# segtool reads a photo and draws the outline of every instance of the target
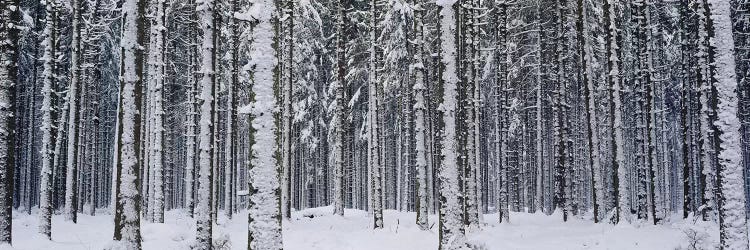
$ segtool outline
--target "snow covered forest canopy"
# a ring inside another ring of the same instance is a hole
[[[666,245],[639,245],[634,248],[749,249],[747,220],[750,194],[750,0],[147,0],[0,0],[0,245],[22,249],[81,249],[81,245],[64,244],[78,224],[91,228],[86,249],[189,249],[332,249],[300,239],[305,232],[324,238],[325,230],[309,230],[317,224],[339,228],[338,235],[356,234],[346,226],[373,233],[354,239],[398,239],[412,242],[407,249],[502,249],[502,242],[489,240],[540,221],[573,231],[622,232],[638,239],[639,230],[656,230]],[[633,249],[632,244],[598,245],[594,249]],[[534,244],[514,237],[520,246]],[[408,237],[396,236],[400,225]]]

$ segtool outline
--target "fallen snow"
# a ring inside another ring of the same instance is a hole
[[[511,213],[511,224],[497,225],[497,214],[486,215],[483,229],[468,232],[468,242],[491,249],[639,249],[674,249],[687,246],[686,228],[696,228],[699,233],[708,233],[707,244],[715,246],[718,241],[718,231],[716,225],[692,225],[691,220],[678,222],[668,225],[625,225],[595,224],[588,220],[576,219],[563,223],[559,215]],[[285,249],[319,249],[323,250],[346,249],[392,249],[396,250],[437,249],[438,235],[435,215],[430,215],[431,231],[420,231],[414,222],[416,214],[389,210],[385,211],[385,228],[381,230],[371,230],[371,217],[365,211],[347,210],[344,217],[333,216],[332,206],[294,212],[291,220],[284,222],[283,236]],[[53,216],[52,241],[47,240],[37,232],[38,219],[36,214],[30,215],[16,211],[13,221],[13,248],[0,246],[0,249],[101,249],[111,243],[113,229],[113,221],[110,215],[91,216],[80,214],[78,225],[65,221],[62,215]],[[144,223],[142,227],[143,249],[188,249],[195,236],[195,221],[179,210],[166,212],[165,224]],[[228,239],[233,249],[245,249],[247,242],[247,213],[229,221],[220,215],[219,222],[214,228],[214,239]]]

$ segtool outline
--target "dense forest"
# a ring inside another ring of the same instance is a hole
[[[80,216],[111,215],[114,221],[111,249],[142,249],[142,223],[165,223],[165,211],[182,210],[195,220],[194,249],[218,249],[213,232],[219,217],[242,216],[247,225],[247,245],[233,248],[283,249],[282,228],[297,210],[329,206],[337,217],[352,209],[367,211],[373,231],[385,228],[384,209],[416,213],[415,225],[423,230],[438,229],[440,249],[479,248],[465,236],[492,218],[501,224],[513,221],[513,213],[561,214],[564,221],[574,218],[609,224],[664,224],[679,220],[702,220],[719,225],[719,249],[747,249],[750,184],[750,0],[735,0],[157,0],[0,0],[0,242],[11,243],[14,214],[33,214],[39,221],[38,233],[52,240],[53,214],[75,223]]]

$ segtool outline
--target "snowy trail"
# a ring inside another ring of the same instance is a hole
[[[615,250],[646,249],[662,250],[675,248],[686,243],[686,237],[682,230],[682,222],[671,225],[639,225],[623,225],[595,224],[590,221],[574,219],[564,224],[558,215],[549,216],[540,214],[512,213],[510,224],[497,225],[496,214],[485,215],[486,226],[480,231],[470,232],[468,236],[470,242],[491,249],[611,249]],[[294,212],[292,220],[284,223],[284,249],[298,250],[383,249],[406,250],[437,249],[438,238],[436,216],[430,216],[431,231],[420,231],[414,222],[416,214],[385,210],[385,229],[376,231],[370,229],[371,221],[366,212],[357,210],[347,210],[345,218],[333,216],[331,206]],[[112,216],[106,215],[95,216],[79,215],[79,225],[64,221],[63,215],[54,215],[53,220],[53,241],[48,241],[36,232],[38,221],[37,216],[17,212],[13,221],[14,248],[0,247],[4,249],[34,250],[41,249],[101,249],[110,243],[113,230]],[[146,223],[142,225],[144,249],[188,249],[195,236],[195,222],[181,211],[168,211],[163,224]],[[229,240],[233,249],[245,249],[247,242],[247,213],[242,213],[229,221],[220,215],[219,225],[215,227],[214,239]],[[714,227],[710,227],[714,238],[719,239]]]

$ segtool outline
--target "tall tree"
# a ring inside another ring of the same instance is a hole
[[[194,216],[195,201],[195,166],[197,162],[197,158],[198,150],[197,146],[198,140],[198,119],[197,115],[198,105],[197,95],[198,87],[198,79],[197,75],[198,69],[198,59],[197,10],[195,0],[188,1],[188,7],[193,9],[189,18],[192,21],[189,25],[189,30],[188,34],[191,44],[188,49],[189,61],[189,67],[190,73],[188,78],[187,97],[186,132],[186,144],[185,185],[185,206],[191,216]]]
[[[543,103],[542,99],[543,93],[543,81],[542,77],[543,73],[542,60],[543,48],[545,44],[544,36],[545,28],[542,18],[542,14],[543,10],[541,4],[542,0],[535,0],[535,11],[536,17],[535,26],[539,29],[538,34],[538,39],[535,53],[538,61],[538,73],[536,74],[535,103],[534,107],[535,111],[535,132],[536,136],[535,140],[536,158],[535,163],[536,167],[535,176],[535,186],[534,207],[531,211],[544,211],[543,189],[544,169],[544,153],[543,144],[544,140],[543,129]]]
[[[53,206],[52,202],[53,174],[53,163],[56,143],[54,143],[56,134],[56,130],[53,125],[57,113],[53,105],[55,78],[54,74],[57,49],[57,1],[52,0],[45,3],[44,53],[42,60],[44,69],[42,74],[44,78],[43,81],[42,93],[43,97],[42,104],[42,149],[40,153],[42,154],[42,165],[40,187],[40,211],[39,215],[40,219],[39,228],[41,234],[45,235],[51,241],[51,222]]]
[[[693,104],[692,99],[694,91],[692,81],[689,77],[689,69],[692,56],[690,55],[691,43],[689,40],[690,35],[688,31],[691,27],[692,22],[690,16],[690,6],[693,1],[681,1],[679,7],[680,14],[679,27],[679,36],[681,48],[680,56],[681,60],[680,66],[681,76],[680,80],[682,93],[681,98],[681,114],[682,138],[681,149],[683,169],[682,171],[683,183],[683,219],[688,218],[692,203],[690,191],[691,191],[691,175],[693,163],[693,158],[691,154],[694,148],[692,144],[694,141],[692,134],[694,125],[691,120]]]
[[[230,77],[227,88],[227,108],[225,136],[225,167],[226,171],[225,194],[225,211],[228,217],[231,219],[236,205],[235,201],[237,185],[236,181],[237,177],[236,166],[239,157],[235,155],[238,152],[236,144],[238,140],[237,135],[237,100],[239,81],[240,36],[239,22],[232,16],[240,10],[239,0],[231,0],[231,16],[228,17],[229,40],[229,45],[228,56],[230,60]]]
[[[80,107],[80,97],[82,92],[79,88],[81,82],[83,57],[82,30],[84,29],[83,16],[84,6],[82,0],[73,0],[71,4],[72,10],[72,33],[70,68],[71,75],[68,92],[69,103],[68,112],[69,116],[68,121],[68,135],[67,154],[65,210],[64,212],[66,220],[77,222],[78,200],[79,200],[78,193],[79,138],[80,118],[82,111]]]
[[[344,216],[344,163],[345,159],[344,142],[344,137],[347,119],[345,114],[346,96],[346,78],[347,70],[345,38],[345,18],[346,12],[344,0],[339,0],[337,9],[336,24],[337,33],[336,38],[336,60],[335,101],[336,105],[334,113],[333,124],[335,124],[335,135],[333,149],[334,164],[333,177],[333,198],[334,214]]]
[[[414,31],[415,35],[414,39],[415,53],[412,66],[414,71],[414,82],[413,89],[415,93],[415,99],[414,108],[416,111],[415,121],[416,152],[417,188],[417,192],[416,209],[417,213],[416,224],[422,230],[429,230],[428,214],[427,171],[427,159],[428,153],[426,150],[426,112],[425,93],[426,89],[425,82],[425,74],[424,55],[425,51],[424,30],[424,15],[426,11],[426,7],[423,0],[415,0],[414,11]]]
[[[619,7],[620,2],[616,1],[606,0],[604,4],[604,15],[605,27],[607,31],[605,48],[607,48],[607,79],[610,90],[610,99],[611,101],[609,113],[610,117],[611,137],[612,169],[611,169],[614,191],[615,217],[613,217],[613,223],[618,223],[624,220],[628,220],[628,214],[630,213],[628,193],[629,194],[627,175],[627,171],[625,163],[623,131],[623,126],[620,69],[620,39],[618,32],[617,20]]]
[[[601,176],[597,118],[595,97],[593,92],[595,91],[595,83],[591,74],[591,69],[592,47],[588,40],[589,29],[586,4],[585,0],[578,0],[577,11],[578,18],[577,23],[578,40],[579,44],[578,47],[580,55],[580,63],[582,67],[580,70],[580,80],[583,84],[584,99],[586,110],[585,112],[587,124],[587,133],[588,157],[587,157],[592,183],[592,195],[594,220],[597,224],[600,219],[600,206],[602,205],[603,195]]]
[[[291,193],[292,149],[292,139],[293,109],[292,102],[293,96],[294,68],[294,55],[293,51],[294,47],[293,37],[294,27],[294,0],[286,0],[282,9],[285,17],[284,21],[283,30],[279,33],[283,34],[283,43],[285,46],[280,50],[283,50],[284,59],[281,78],[283,102],[282,125],[282,175],[282,213],[285,219],[291,218]],[[341,212],[343,215],[343,202],[341,202]],[[343,188],[340,193],[343,200]]]
[[[252,92],[255,98],[252,108],[252,126],[255,130],[251,161],[252,167],[249,172],[249,182],[251,186],[248,233],[249,240],[248,249],[283,249],[281,233],[282,227],[281,223],[282,217],[280,206],[280,187],[279,172],[282,164],[277,157],[280,145],[274,146],[278,142],[274,111],[278,105],[281,92],[277,89],[280,85],[278,73],[278,26],[273,25],[278,21],[279,9],[274,0],[263,0],[254,3],[253,10],[258,9],[267,10],[262,12],[250,12],[251,16],[246,20],[256,20],[255,26],[251,30],[252,42],[248,53],[253,59],[250,74],[253,81]]]
[[[373,228],[378,229],[384,228],[383,217],[383,180],[382,165],[383,159],[381,156],[382,149],[380,145],[380,139],[381,133],[379,125],[381,94],[380,77],[378,73],[378,61],[379,57],[377,45],[377,41],[379,30],[378,22],[380,14],[377,0],[369,0],[371,14],[369,32],[370,37],[369,58],[368,89],[368,154],[368,165],[370,180],[370,204],[373,214]]]
[[[570,163],[568,159],[572,150],[569,140],[570,133],[569,107],[568,89],[571,81],[569,77],[570,65],[568,56],[569,52],[569,32],[568,28],[569,24],[569,0],[557,0],[556,5],[557,31],[560,33],[556,44],[557,62],[557,74],[558,90],[557,88],[556,123],[557,145],[555,175],[555,203],[557,208],[561,208],[563,213],[563,220],[567,221],[570,211],[570,199],[571,181]]]
[[[441,141],[442,159],[439,172],[440,202],[439,249],[459,249],[465,247],[466,239],[463,225],[462,210],[463,195],[460,190],[459,180],[458,157],[457,125],[456,116],[458,104],[457,93],[459,78],[457,71],[458,65],[457,41],[456,40],[458,17],[455,10],[459,7],[456,0],[437,1],[439,10],[440,58],[440,79],[438,84],[443,88],[443,98],[441,106],[442,117],[444,125]]]
[[[648,180],[644,180],[648,185],[649,195],[648,193],[650,208],[651,218],[654,224],[658,224],[660,220],[657,216],[660,212],[660,204],[659,204],[661,193],[656,190],[657,186],[657,174],[658,168],[656,146],[657,141],[656,120],[656,95],[654,73],[655,71],[653,67],[654,62],[653,57],[653,40],[651,16],[651,1],[644,0],[636,6],[638,27],[637,32],[640,44],[638,56],[639,64],[639,70],[637,79],[643,88],[645,95],[643,107],[645,110],[645,122],[646,142],[645,144],[647,155]]]
[[[123,249],[141,249],[140,219],[141,200],[139,172],[141,167],[141,160],[137,152],[140,148],[142,110],[141,97],[143,81],[141,77],[143,73],[143,51],[139,48],[145,45],[146,39],[145,15],[146,11],[146,0],[128,0],[123,3],[122,10],[122,17],[123,23],[121,36],[120,94],[119,98],[117,146],[117,177],[115,183],[115,189],[116,199],[114,240],[119,241]]]
[[[710,42],[712,29],[711,15],[708,4],[705,0],[696,0],[694,6],[697,19],[697,41],[698,47],[696,55],[698,63],[699,100],[700,106],[699,115],[700,137],[699,141],[700,147],[700,157],[699,184],[702,188],[702,192],[696,189],[696,201],[698,206],[704,206],[700,212],[704,218],[712,220],[716,218],[718,207],[716,193],[718,183],[717,182],[718,155],[717,157],[718,138],[715,115],[716,91],[712,77],[713,66],[711,66],[714,60]]]
[[[216,131],[214,99],[216,94],[216,41],[218,34],[217,20],[215,10],[216,4],[214,0],[197,0],[196,7],[200,29],[202,34],[200,41],[200,69],[199,73],[200,79],[200,97],[201,102],[199,118],[199,137],[198,180],[197,201],[195,209],[195,215],[197,228],[195,249],[209,250],[213,249],[212,242],[212,235],[213,223],[212,216],[214,195],[214,173],[213,144]]]
[[[478,191],[477,173],[479,165],[478,143],[479,133],[479,85],[480,77],[478,74],[479,55],[478,51],[479,39],[478,41],[479,28],[476,1],[470,0],[462,0],[460,5],[462,25],[464,25],[460,27],[461,33],[460,43],[463,50],[459,53],[466,64],[461,65],[463,70],[463,77],[459,82],[459,98],[463,97],[460,107],[464,113],[463,127],[459,126],[459,130],[463,131],[458,133],[465,136],[462,143],[463,148],[462,151],[465,157],[461,157],[465,165],[461,177],[465,194],[464,198],[465,214],[464,223],[473,226],[478,226],[479,222]]]
[[[499,185],[498,202],[499,222],[509,222],[509,186],[510,182],[508,173],[509,167],[507,155],[508,139],[507,127],[508,121],[503,116],[509,113],[507,106],[508,93],[505,89],[508,83],[508,76],[507,72],[508,66],[508,8],[510,3],[506,0],[496,1],[495,12],[495,23],[496,27],[495,38],[495,57],[494,61],[497,66],[495,74],[495,108],[494,121],[496,129],[496,156],[498,159],[498,179]]]
[[[15,88],[18,83],[17,74],[18,70],[16,62],[18,58],[18,46],[19,28],[15,26],[20,24],[20,1],[16,0],[0,0],[0,19],[3,20],[3,25],[0,25],[0,102],[5,103],[0,108],[0,229],[0,244],[11,244],[12,236],[13,185],[14,167],[14,159],[15,125],[14,121],[15,107]]]
[[[714,52],[715,70],[714,75],[718,102],[715,110],[718,118],[716,125],[719,130],[720,145],[719,160],[719,183],[721,194],[719,201],[720,241],[721,249],[748,249],[747,218],[744,211],[745,207],[744,181],[743,174],[740,138],[740,121],[738,117],[737,75],[736,70],[735,47],[732,29],[731,10],[729,1],[707,0],[710,14],[709,20],[713,28],[710,32],[710,40]]]
[[[165,25],[166,19],[166,0],[152,0],[149,5],[151,16],[148,61],[148,89],[150,93],[152,115],[147,118],[151,120],[150,133],[153,138],[149,141],[151,144],[149,148],[151,156],[149,162],[153,181],[149,183],[153,192],[153,197],[149,196],[149,200],[153,200],[153,206],[149,206],[152,221],[159,223],[164,223],[164,142],[165,138],[164,117],[165,112],[163,103],[164,95],[163,91],[165,79],[165,49],[166,29]]]

